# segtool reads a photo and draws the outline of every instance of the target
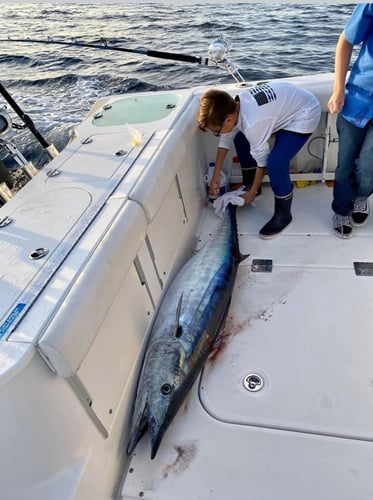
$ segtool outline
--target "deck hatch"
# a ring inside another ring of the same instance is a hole
[[[139,124],[155,122],[163,119],[169,116],[182,101],[182,95],[176,94],[171,94],[159,95],[155,100],[153,95],[138,96],[131,98],[126,97],[115,101],[108,107],[104,107],[93,116],[92,124],[99,127],[125,125],[128,124]]]
[[[354,262],[355,275],[359,276],[373,276],[373,262]]]

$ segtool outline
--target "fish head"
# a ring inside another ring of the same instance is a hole
[[[184,351],[179,342],[160,340],[149,346],[143,369],[140,388],[141,393],[137,395],[138,408],[135,407],[134,420],[132,427],[129,445],[127,453],[132,451],[147,428],[149,432],[151,445],[151,458],[155,457],[164,434],[184,400],[190,387],[187,383],[188,377],[185,372],[185,358]]]
[[[183,390],[185,375],[184,367],[185,357],[179,343],[170,341],[156,342],[150,350],[148,361],[148,376],[146,381],[148,397],[148,416],[149,414],[148,426],[152,450],[151,455],[154,457],[165,432],[181,405],[185,397],[185,390]]]

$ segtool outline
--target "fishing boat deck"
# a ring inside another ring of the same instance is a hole
[[[313,500],[317,498],[372,498],[371,464],[373,457],[373,382],[371,326],[373,322],[373,309],[363,306],[372,295],[373,281],[372,271],[373,219],[369,218],[365,227],[354,229],[352,238],[344,241],[332,234],[331,189],[326,184],[318,183],[294,191],[293,222],[280,237],[265,241],[259,238],[258,231],[273,213],[273,195],[267,185],[255,205],[237,209],[237,216],[241,254],[249,254],[239,267],[230,309],[220,343],[206,364],[201,376],[165,435],[155,460],[150,459],[149,436],[145,435],[136,448],[122,491],[122,499],[169,499],[259,499]],[[206,207],[199,235],[201,246],[219,222],[211,207]]]
[[[146,94],[140,97],[116,96],[101,100],[77,128],[70,144],[1,208],[2,220],[0,366],[3,442],[17,460],[2,462],[4,499],[23,488],[30,498],[125,499],[200,500],[295,500],[373,498],[370,462],[373,458],[373,380],[371,331],[372,259],[373,217],[363,228],[355,229],[351,240],[341,240],[332,233],[331,188],[319,181],[302,189],[295,187],[292,224],[276,239],[263,241],[257,233],[273,214],[273,195],[267,184],[253,206],[236,209],[241,253],[248,256],[240,263],[225,328],[200,377],[165,434],[155,459],[150,459],[149,435],[143,435],[129,461],[126,455],[133,401],[149,330],[164,291],[191,254],[213,236],[220,222],[206,198],[205,172],[215,155],[218,139],[211,134],[202,134],[195,124],[202,88]],[[334,117],[327,114],[326,105],[333,81],[330,74],[294,80],[317,94],[323,110],[319,128],[290,166],[294,183],[333,178],[338,144]],[[224,167],[231,183],[240,182],[241,170],[229,152]],[[40,460],[29,462],[24,443],[30,443]],[[236,94],[236,85],[223,87]]]

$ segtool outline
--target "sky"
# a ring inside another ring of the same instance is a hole
[[[281,3],[310,4],[315,3],[309,0],[305,1],[293,0],[268,2],[267,0],[258,0],[255,2],[248,0],[233,1],[221,0],[205,0],[201,1],[191,0],[133,0],[126,1],[104,0],[47,0],[45,1],[41,0],[37,1],[33,0],[20,1],[20,2],[12,0],[0,0],[0,3],[14,3],[21,4],[19,3],[61,4],[65,3],[76,4],[117,4],[132,4],[151,3],[174,4],[188,4],[209,3],[213,4],[230,3]],[[338,3],[345,4],[358,3],[346,0],[326,1],[319,0],[317,3]]]

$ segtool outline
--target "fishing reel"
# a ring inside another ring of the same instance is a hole
[[[6,134],[11,128],[12,130],[12,121],[9,115],[4,109],[0,109],[0,136],[2,136]]]
[[[14,192],[18,190],[22,187],[33,177],[39,172],[31,162],[26,159],[15,144],[10,140],[2,137],[14,129],[23,129],[25,126],[13,123],[11,118],[5,108],[1,108],[0,111],[0,207],[12,198]]]
[[[14,123],[11,118],[5,107],[0,109],[0,137],[4,135],[10,131],[12,129],[16,129],[21,130],[25,129],[26,125],[22,124]]]
[[[28,163],[13,142],[2,138],[2,136],[6,135],[9,131],[15,128],[23,128],[23,126],[19,126],[13,123],[11,118],[5,108],[0,108],[0,149],[3,153],[1,159],[3,159],[5,152],[5,156],[9,156],[13,158],[19,166],[23,166]]]
[[[228,52],[229,49],[228,44],[224,38],[218,38],[210,44],[208,51],[208,53],[210,61],[217,65],[226,61],[227,56]]]
[[[213,65],[221,67],[227,70],[230,74],[240,86],[246,86],[247,84],[245,80],[237,69],[227,60],[227,56],[229,49],[227,41],[223,38],[218,38],[211,43],[208,50],[209,60]]]

